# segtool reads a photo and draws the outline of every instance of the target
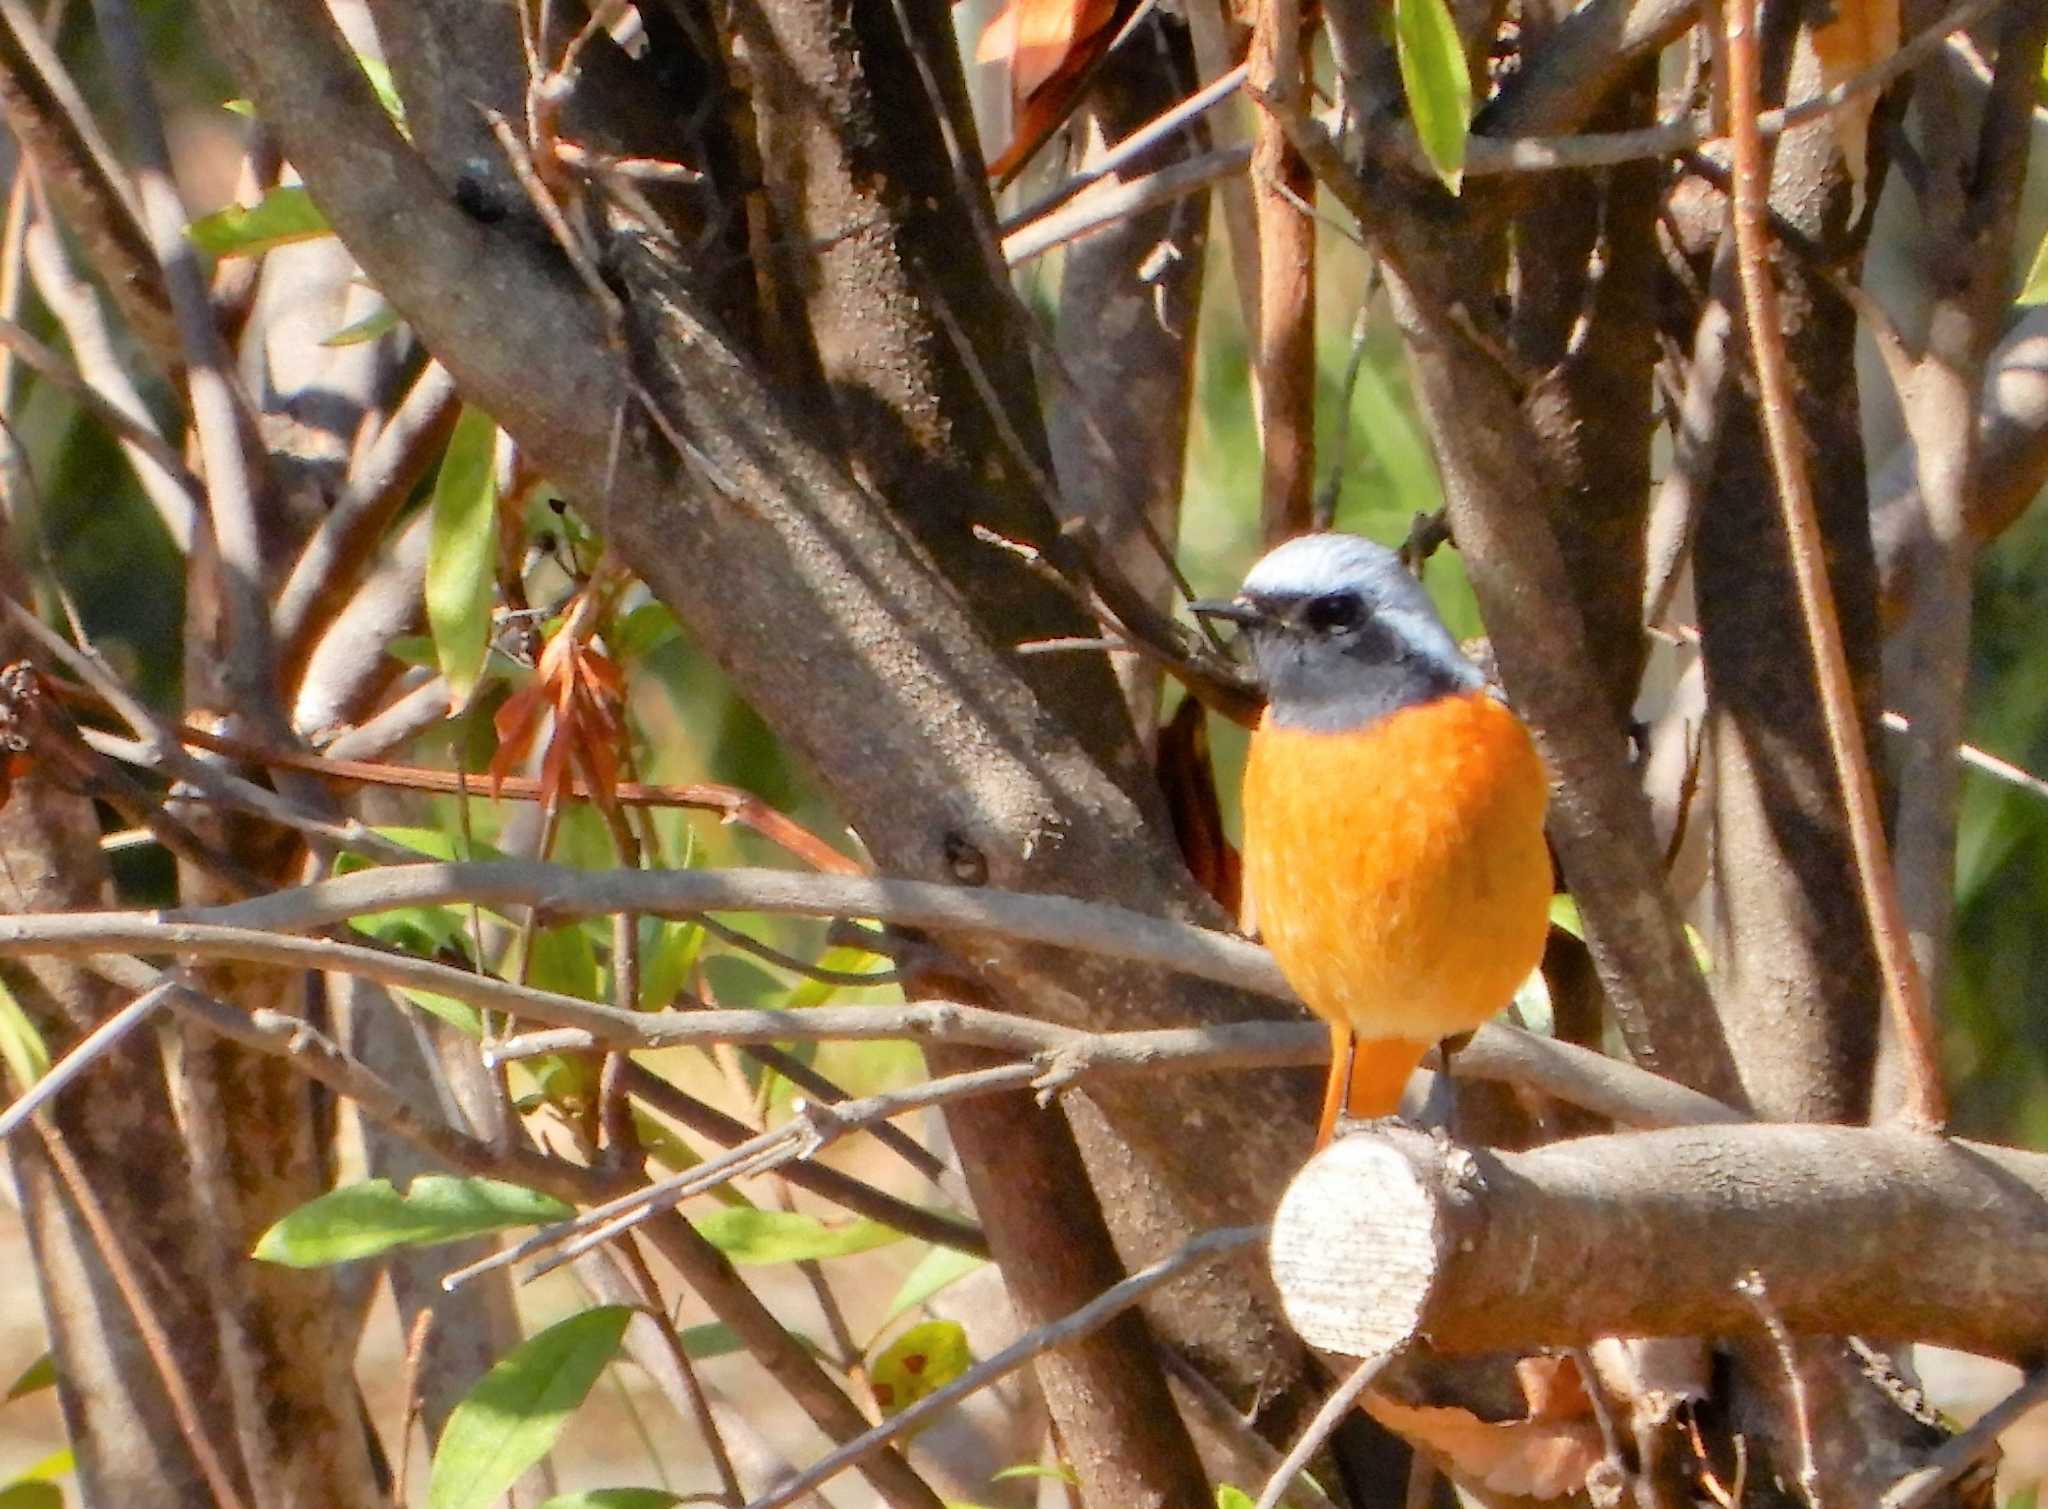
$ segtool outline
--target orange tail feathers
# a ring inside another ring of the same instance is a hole
[[[1357,1039],[1348,1025],[1331,1024],[1332,1060],[1316,1147],[1327,1146],[1333,1134],[1340,1109],[1352,1118],[1367,1119],[1393,1115],[1398,1109],[1407,1082],[1433,1044],[1428,1042],[1396,1038]]]

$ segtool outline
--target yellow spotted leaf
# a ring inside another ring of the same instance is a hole
[[[961,1324],[950,1321],[929,1321],[912,1327],[902,1333],[877,1356],[869,1369],[870,1382],[877,1402],[885,1415],[893,1415],[959,1377],[974,1362]]]

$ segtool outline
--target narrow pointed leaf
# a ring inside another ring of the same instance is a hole
[[[698,1232],[736,1264],[761,1264],[819,1260],[863,1252],[901,1239],[903,1234],[881,1223],[865,1218],[830,1226],[812,1216],[799,1213],[740,1207],[711,1212],[692,1221]]]
[[[551,1449],[567,1421],[615,1354],[634,1309],[626,1306],[607,1306],[577,1313],[530,1338],[492,1368],[450,1416],[435,1453],[427,1498],[428,1509],[487,1509]]]
[[[12,1078],[17,1091],[24,1091],[49,1071],[50,1055],[43,1037],[5,984],[0,982],[0,1060]]]
[[[883,1321],[885,1325],[976,1269],[984,1266],[986,1259],[950,1248],[934,1245],[905,1278],[891,1301]]]
[[[265,1232],[254,1248],[256,1258],[290,1267],[317,1267],[362,1258],[402,1245],[436,1245],[491,1232],[565,1219],[574,1213],[571,1207],[552,1197],[509,1183],[483,1178],[420,1175],[402,1195],[387,1179],[373,1179],[341,1187],[294,1209]]]
[[[637,1487],[616,1487],[581,1491],[558,1495],[547,1500],[539,1509],[669,1509],[684,1502],[680,1496],[667,1490]]]
[[[425,580],[425,602],[440,669],[450,688],[451,711],[463,708],[474,693],[486,659],[495,591],[496,501],[494,466],[496,423],[480,410],[465,409],[449,442],[434,486],[428,561]]]
[[[1461,188],[1467,133],[1475,106],[1471,79],[1462,44],[1446,0],[1394,0],[1394,22],[1398,62],[1414,128],[1424,153],[1448,189],[1455,195]]]
[[[16,1378],[6,1391],[5,1401],[10,1402],[55,1386],[57,1376],[52,1352],[46,1351]]]
[[[2044,237],[2038,248],[2022,288],[2015,302],[2024,305],[2048,303],[2048,235]]]
[[[327,348],[340,348],[369,342],[396,328],[401,320],[395,308],[385,303],[368,315],[343,327],[321,340],[320,345]]]
[[[333,234],[329,225],[302,185],[290,185],[272,189],[256,205],[231,205],[189,223],[186,236],[201,249],[219,257],[257,255],[278,246]]]

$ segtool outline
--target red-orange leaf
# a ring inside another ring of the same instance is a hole
[[[976,49],[977,62],[1008,61],[1014,121],[1011,144],[988,166],[992,176],[1006,177],[1043,144],[1075,108],[1083,79],[1114,38],[1120,0],[1011,0],[983,31]]]
[[[494,718],[500,746],[489,767],[494,795],[507,775],[529,755],[541,730],[543,714],[553,713],[539,779],[542,802],[558,806],[570,793],[579,766],[589,785],[591,798],[606,807],[616,806],[620,766],[619,750],[626,736],[623,714],[624,678],[618,665],[582,635],[585,614],[573,612],[541,651],[532,683],[510,696]]]

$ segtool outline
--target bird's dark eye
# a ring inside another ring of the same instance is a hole
[[[1319,596],[1309,601],[1303,611],[1303,620],[1307,627],[1319,633],[1339,633],[1356,627],[1362,619],[1364,610],[1362,601],[1354,592],[1340,592]]]

